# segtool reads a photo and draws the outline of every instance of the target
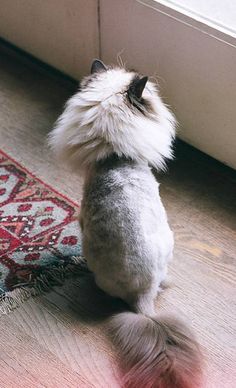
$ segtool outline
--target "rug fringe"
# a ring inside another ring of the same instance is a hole
[[[12,311],[17,308],[27,300],[31,297],[34,297],[39,295],[50,291],[56,286],[62,286],[66,278],[77,276],[83,273],[88,273],[89,271],[87,267],[86,260],[81,256],[75,256],[71,258],[69,263],[65,265],[55,266],[49,269],[45,268],[45,272],[43,272],[30,284],[18,284],[16,288],[13,290],[0,295],[0,316],[8,314]]]

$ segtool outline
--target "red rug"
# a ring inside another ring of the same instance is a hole
[[[81,252],[80,239],[80,233],[78,223],[78,206],[70,200],[47,185],[2,151],[0,151],[0,292],[2,299],[12,291],[20,287],[40,285],[38,281],[44,275],[44,286],[49,284],[52,279],[63,277],[64,270],[74,264],[74,257],[80,257]]]

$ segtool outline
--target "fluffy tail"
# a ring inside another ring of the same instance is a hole
[[[190,331],[183,323],[176,319],[168,317],[148,317],[144,315],[130,312],[126,312],[115,315],[111,320],[111,336],[120,354],[121,364],[124,374],[124,387],[133,388],[195,388],[200,386],[201,368],[201,356],[199,348]]]

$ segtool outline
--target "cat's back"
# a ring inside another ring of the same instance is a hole
[[[91,212],[99,212],[99,209],[106,212],[123,211],[121,210],[131,211],[131,209],[135,210],[136,207],[143,205],[146,201],[150,202],[153,199],[155,203],[159,197],[159,192],[158,185],[148,165],[144,164],[139,164],[132,161],[120,160],[115,160],[117,159],[98,164],[87,181],[85,186],[83,203],[84,207],[89,207]]]
[[[83,223],[83,250],[90,269],[96,274],[97,281],[105,287],[104,282],[111,283],[118,280],[123,284],[129,284],[129,289],[137,287],[143,282],[143,278],[151,280],[159,267],[161,277],[163,267],[172,249],[172,235],[169,228],[165,212],[159,196],[159,186],[148,166],[127,161],[119,161],[119,163],[99,165],[86,182],[82,205]]]
[[[144,234],[148,234],[158,229],[166,218],[165,212],[160,199],[159,192],[159,185],[156,181],[148,165],[124,160],[117,160],[115,159],[98,165],[87,181],[85,187],[82,205],[84,217],[85,227],[95,230],[96,229],[105,235],[116,233],[116,238],[129,235],[143,237]]]

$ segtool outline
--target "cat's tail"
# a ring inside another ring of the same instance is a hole
[[[201,366],[202,362],[200,350],[189,329],[180,321],[174,318],[164,316],[148,317],[148,316],[131,312],[124,312],[116,315],[111,318],[110,327],[110,333],[118,351],[120,352],[121,365],[124,374],[123,383],[123,387],[134,388],[195,388],[200,386],[201,374]]]

